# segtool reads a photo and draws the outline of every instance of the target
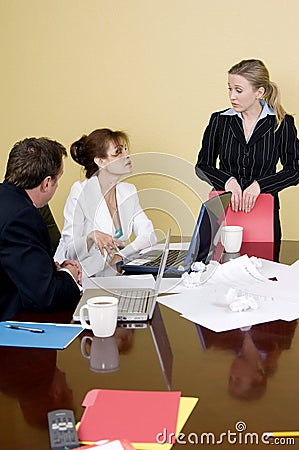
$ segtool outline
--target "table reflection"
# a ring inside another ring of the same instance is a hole
[[[82,337],[81,338],[81,352],[82,356],[90,361],[90,370],[99,373],[106,373],[118,370],[120,366],[119,355],[121,353],[127,353],[132,349],[134,337],[134,329],[131,329],[118,327],[113,336],[105,338],[96,337],[90,332]]]
[[[200,325],[196,325],[203,349],[207,351],[213,348],[221,349],[225,351],[232,351],[234,355],[227,375],[228,381],[228,391],[234,397],[244,400],[252,400],[262,397],[266,390],[268,378],[272,376],[277,369],[279,358],[282,352],[290,348],[297,325],[297,320],[290,322],[278,321],[254,326],[246,331],[240,329],[219,333],[214,332]]]
[[[0,391],[8,396],[16,399],[19,403],[24,418],[27,423],[35,427],[47,428],[47,412],[53,410],[63,408],[75,410],[72,391],[68,385],[65,374],[56,366],[57,354],[57,350],[22,348],[0,347]]]

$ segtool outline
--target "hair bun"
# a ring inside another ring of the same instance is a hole
[[[87,165],[86,164],[86,147],[85,149],[86,144],[86,140],[87,136],[83,135],[80,139],[72,144],[70,148],[70,152],[71,156],[74,160],[74,161],[83,166]]]

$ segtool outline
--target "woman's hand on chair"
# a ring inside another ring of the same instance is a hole
[[[255,181],[250,185],[243,191],[242,206],[242,210],[248,213],[252,210],[259,195],[261,191],[260,189],[259,182]]]
[[[226,183],[225,188],[226,191],[230,191],[232,194],[231,200],[231,204],[232,210],[236,212],[242,209],[242,192],[241,188],[239,184],[235,178],[232,178]]]

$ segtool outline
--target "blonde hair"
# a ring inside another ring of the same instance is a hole
[[[230,74],[240,75],[247,79],[251,83],[254,88],[258,89],[262,86],[265,90],[265,91],[262,97],[274,110],[276,115],[277,127],[276,129],[278,129],[286,114],[285,110],[281,104],[280,96],[280,92],[277,85],[270,80],[269,72],[265,65],[261,60],[253,59],[249,59],[247,60],[243,60],[230,68],[228,72]]]

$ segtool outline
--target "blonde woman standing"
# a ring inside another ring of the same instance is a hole
[[[208,182],[217,190],[232,191],[231,205],[234,211],[240,210],[248,212],[254,207],[256,200],[260,193],[271,193],[274,197],[274,240],[278,242],[281,238],[281,230],[279,216],[279,205],[278,192],[287,187],[298,184],[299,180],[299,146],[293,117],[286,113],[280,102],[280,95],[277,85],[270,80],[269,73],[263,62],[256,59],[243,60],[232,67],[228,72],[228,81],[229,97],[232,108],[212,114],[209,124],[204,133],[202,145],[196,166],[196,172],[198,177]],[[276,167],[279,161],[282,165],[282,169],[278,171]],[[216,165],[219,157],[219,167]]]

